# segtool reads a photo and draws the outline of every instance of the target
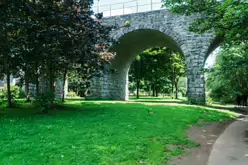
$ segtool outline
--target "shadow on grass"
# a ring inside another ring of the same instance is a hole
[[[98,103],[98,101],[96,100],[85,101],[85,99],[83,98],[75,98],[71,99],[66,99],[66,102],[63,104],[57,104],[48,111],[48,113],[42,113],[41,109],[37,108],[31,104],[29,103],[23,103],[19,106],[15,108],[3,108],[5,109],[0,108],[0,118],[4,117],[5,118],[10,118],[15,117],[19,118],[34,117],[38,116],[42,117],[51,116],[57,116],[70,117],[80,114],[78,113],[83,114],[89,116],[96,116],[102,114],[105,110],[105,108],[103,108],[97,105],[91,103]],[[176,107],[178,103],[178,106],[189,105],[184,99],[176,99],[172,100],[172,99],[151,100],[147,99],[148,100],[139,99],[141,100],[132,100],[125,102],[133,104],[138,103],[147,103],[162,104],[166,105],[175,104]],[[205,107],[223,110],[226,110],[238,113],[244,114],[248,114],[247,108],[238,108],[233,106],[217,105],[204,105],[203,108]],[[99,102],[113,102],[110,100],[99,100]]]
[[[233,112],[240,113],[246,115],[248,114],[248,110],[244,108],[234,107],[229,107],[231,106],[227,107],[229,106],[220,105],[216,106],[218,105],[206,105],[202,107],[204,107],[215,108],[213,109],[227,110]]]
[[[69,101],[84,101],[86,99],[82,97],[78,97],[80,98],[67,98],[64,100]]]
[[[167,97],[162,97],[164,98],[158,97],[142,97],[138,98],[134,97],[129,97],[129,100],[171,100],[171,98]]]
[[[32,105],[30,104],[24,104],[24,103],[20,105],[15,106],[17,107],[11,108],[3,108],[3,106],[0,110],[0,118],[3,117],[25,117],[34,116],[38,114],[39,110]]]
[[[96,116],[102,114],[103,110],[102,108],[97,108],[94,106],[91,107],[83,105],[83,101],[81,105],[81,103],[74,100],[74,101],[71,102],[76,102],[76,104],[68,104],[64,103],[64,104],[61,103],[52,105],[52,106],[48,111],[47,113],[42,112],[41,108],[36,108],[33,104],[29,103],[24,103],[14,108],[1,108],[0,111],[0,119],[3,118],[34,118],[54,116],[59,116],[63,118],[77,116],[79,113],[84,115],[85,116]]]
[[[189,105],[193,105],[195,104],[190,104],[184,99],[171,99],[167,98],[167,100],[161,98],[161,100],[154,100],[154,98],[146,98],[144,99],[142,98],[138,99],[129,100],[129,102],[138,103],[151,103],[172,104]],[[211,108],[216,109],[229,111],[246,115],[248,114],[248,107],[242,108],[232,106],[218,105],[199,105],[199,106]],[[148,100],[144,100],[146,99],[147,99]],[[152,100],[149,100],[150,99]]]
[[[140,103],[138,102],[147,103],[161,103],[165,104],[163,103],[172,104],[185,104],[185,102],[181,100],[129,100],[129,102],[131,102],[136,103],[134,102]]]

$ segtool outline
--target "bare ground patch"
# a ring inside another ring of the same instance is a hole
[[[206,165],[213,146],[215,142],[217,139],[227,127],[229,124],[233,122],[234,121],[227,121],[229,122],[215,123],[211,123],[205,124],[201,127],[194,126],[190,128],[187,132],[190,140],[194,141],[200,144],[200,146],[196,148],[191,149],[187,149],[185,154],[180,156],[176,157],[169,161],[169,165]]]

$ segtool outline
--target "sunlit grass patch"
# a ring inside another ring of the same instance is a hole
[[[190,148],[198,146],[195,142],[189,141],[185,131],[191,126],[194,125],[201,119],[207,122],[217,122],[231,119],[232,115],[200,107],[186,106],[168,106],[155,104],[151,105],[132,103],[105,101],[96,101],[68,100],[61,109],[52,110],[47,114],[40,114],[32,105],[28,104],[23,105],[23,107],[10,110],[8,109],[4,110],[5,114],[0,119],[0,138],[1,136],[0,144],[1,148],[0,157],[0,164],[8,165],[59,164],[83,164],[87,165],[118,164],[165,164],[171,157],[184,153],[185,148]],[[169,149],[169,145],[177,146]]]

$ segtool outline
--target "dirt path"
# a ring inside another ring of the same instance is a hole
[[[174,160],[169,161],[169,165],[207,165],[208,160],[212,149],[215,142],[218,138],[232,121],[228,121],[230,122],[220,123],[212,123],[206,124],[202,127],[199,127],[195,126],[189,129],[188,132],[189,139],[196,142],[200,144],[200,147],[195,148],[187,150],[187,152],[185,155],[172,159]]]

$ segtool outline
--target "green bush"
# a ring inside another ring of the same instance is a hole
[[[0,107],[4,104],[4,100],[0,99]]]
[[[15,108],[20,106],[23,102],[22,100],[12,100],[12,108]],[[1,100],[0,98],[0,107],[3,108],[8,108],[8,101],[6,100]]]
[[[211,97],[207,96],[206,100],[207,104],[213,104],[213,99]]]
[[[21,99],[26,98],[26,94],[20,87],[19,92],[19,97],[17,97]]]
[[[35,101],[33,102],[35,106],[41,109],[41,111],[47,113],[50,108],[51,108],[52,104],[54,104],[54,99],[55,97],[53,93],[52,92],[48,92],[44,94],[41,94],[35,98]]]
[[[172,93],[170,93],[169,96],[172,100],[173,99],[175,98],[175,95]]]
[[[1,109],[3,106],[4,108],[7,107],[7,101],[5,100],[1,100],[0,98],[0,105]]]
[[[15,86],[11,85],[10,89],[11,93],[11,97],[12,99],[16,99],[19,98],[20,90],[21,89],[17,86]],[[8,97],[7,90],[7,86],[6,85],[1,89],[0,90],[0,99],[7,99]]]
[[[73,98],[74,97],[78,97],[76,93],[73,91],[69,91],[67,95],[67,97]]]

